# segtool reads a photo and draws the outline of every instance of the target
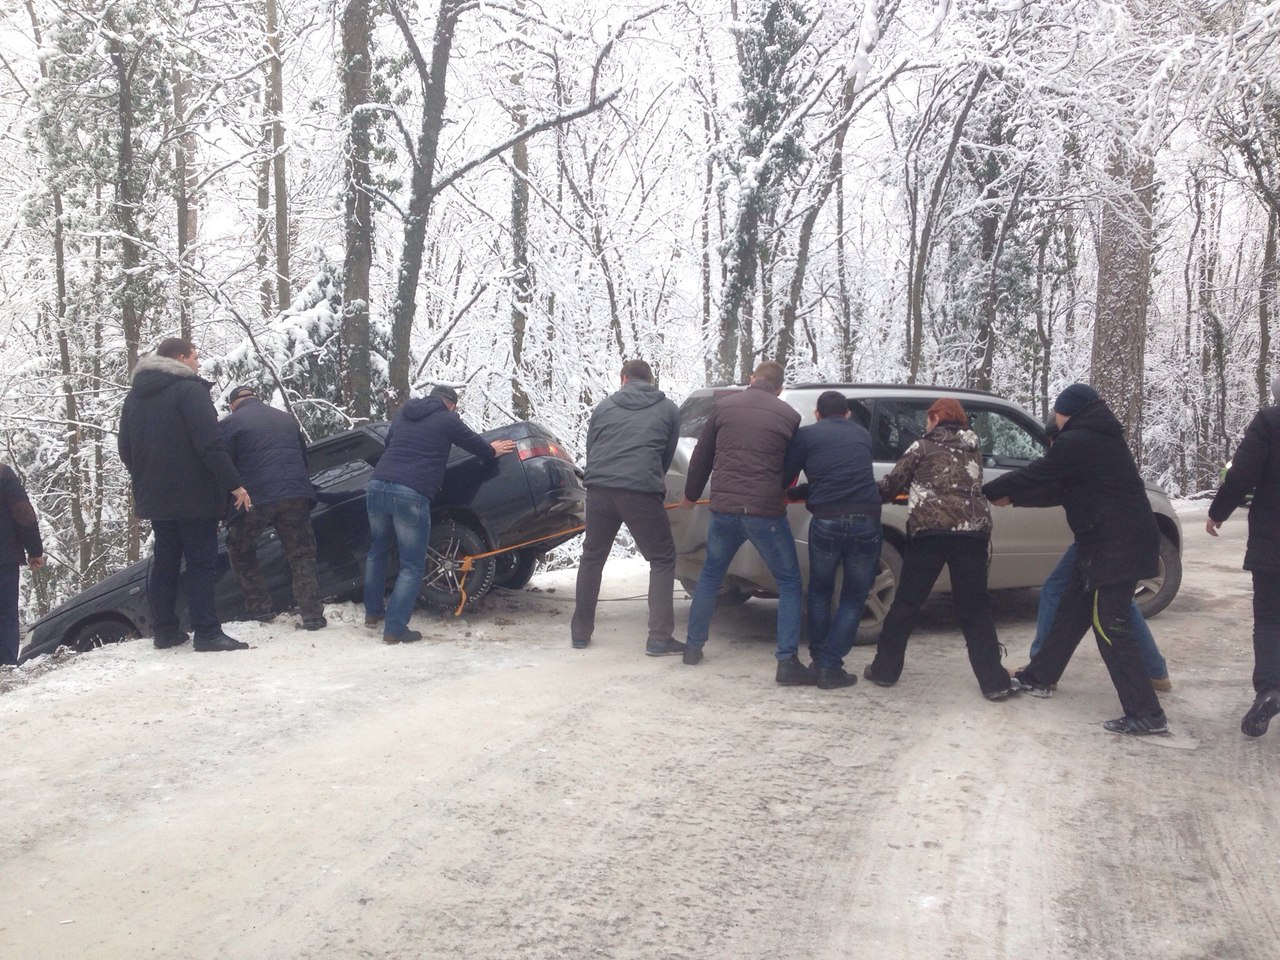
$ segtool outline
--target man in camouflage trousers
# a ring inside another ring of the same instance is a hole
[[[257,542],[268,525],[276,528],[291,570],[293,593],[305,630],[319,630],[327,625],[319,592],[316,562],[316,543],[310,517],[315,498],[305,457],[305,442],[297,421],[289,414],[264,404],[248,386],[239,386],[228,397],[233,414],[221,422],[224,443],[254,501],[251,509],[228,520],[226,541],[231,568],[244,595],[247,616],[266,623],[276,615],[256,554]]]

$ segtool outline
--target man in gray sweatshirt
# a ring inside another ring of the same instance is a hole
[[[602,571],[620,526],[625,523],[641,554],[650,564],[647,656],[682,654],[686,645],[675,640],[673,603],[675,547],[665,508],[665,474],[672,461],[678,440],[679,414],[676,405],[656,388],[649,363],[631,359],[622,366],[621,388],[599,404],[591,416],[586,444],[586,530],[576,589],[576,605],[571,624],[572,647],[580,649],[588,646],[593,632]]]

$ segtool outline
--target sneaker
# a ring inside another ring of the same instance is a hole
[[[664,640],[647,642],[645,652],[647,656],[655,657],[682,654],[686,651],[687,645],[672,638],[669,638]]]
[[[698,665],[703,659],[703,651],[701,646],[695,646],[691,644],[686,644],[683,654],[682,660],[685,665]]]
[[[389,644],[410,643],[420,641],[423,635],[420,631],[406,629],[404,632],[398,634],[384,633],[383,638],[384,643]]]
[[[1247,736],[1254,737],[1260,737],[1266,733],[1270,720],[1280,712],[1280,690],[1272,689],[1259,694],[1251,707],[1241,721],[1241,732]]]
[[[1104,729],[1110,732],[1133,735],[1137,736],[1168,733],[1168,728],[1166,716],[1163,711],[1157,715],[1145,717],[1139,717],[1127,715],[1117,719],[1103,722]]]
[[[997,702],[1007,700],[1022,689],[1021,683],[1017,680],[1013,679],[1008,687],[984,693],[984,697],[990,701]]]
[[[385,618],[384,615],[372,615],[366,614],[364,625],[368,628],[372,628],[377,626],[383,622]]]
[[[220,633],[215,636],[207,639],[196,638],[193,642],[194,649],[199,652],[214,652],[229,651],[249,648],[248,644],[230,637],[224,633]]]
[[[323,616],[317,617],[309,617],[303,618],[300,625],[303,630],[314,631],[327,627],[327,619]]]
[[[1013,681],[1018,684],[1019,692],[1024,692],[1034,697],[1046,699],[1051,697],[1056,685],[1044,684],[1034,680],[1024,670],[1015,672]]]
[[[190,636],[184,632],[180,632],[175,634],[162,636],[158,635],[153,639],[153,644],[156,649],[165,649],[177,646],[186,643]]]
[[[1166,676],[1162,678],[1152,678],[1151,682],[1153,689],[1159,692],[1171,692],[1173,688],[1170,678]]]
[[[873,664],[869,664],[864,668],[863,677],[881,687],[892,687],[897,681],[891,681],[879,678],[875,673],[873,669]]]
[[[590,643],[590,638],[583,639],[573,638],[571,641],[571,645],[573,649],[584,649],[588,647]]]
[[[856,675],[850,674],[842,668],[828,668],[818,667],[816,671],[816,686],[821,689],[836,689],[850,687],[856,685],[857,681]]]
[[[793,655],[787,659],[778,661],[776,673],[776,682],[781,685],[815,685],[816,679],[813,671],[807,666],[800,662],[797,656]]]

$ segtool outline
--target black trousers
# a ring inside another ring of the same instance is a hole
[[[184,582],[191,625],[196,639],[215,639],[221,632],[221,624],[216,613],[214,599],[217,553],[217,517],[174,520],[155,519],[151,521],[154,536],[153,559],[148,579],[148,595],[156,639],[171,639],[179,632],[179,618],[176,610],[179,580]]]
[[[1047,684],[1057,683],[1086,632],[1092,627],[1101,654],[1126,715],[1144,717],[1158,715],[1162,709],[1142,661],[1134,636],[1129,615],[1137,580],[1102,586],[1089,592],[1077,568],[1076,576],[1063,594],[1052,626],[1041,649],[1032,659],[1027,671],[1036,682]]]
[[[1254,661],[1253,684],[1256,693],[1260,694],[1269,690],[1280,690],[1280,570],[1253,570],[1252,575],[1254,588],[1253,599],[1254,624],[1253,629]]]
[[[970,663],[983,694],[1006,689],[1010,684],[1009,676],[1001,664],[1001,655],[987,587],[988,567],[988,539],[958,534],[935,534],[912,538],[905,553],[901,577],[893,603],[884,624],[871,670],[877,677],[895,683],[903,668],[907,643],[919,614],[945,564],[950,573],[953,605],[965,639]]]
[[[650,564],[648,599],[648,641],[659,642],[673,638],[674,624],[673,594],[676,553],[669,520],[666,514],[663,495],[591,486],[587,492],[584,544],[576,584],[576,603],[571,625],[571,638],[575,640],[591,640],[603,568],[621,525],[625,523],[642,555]]]

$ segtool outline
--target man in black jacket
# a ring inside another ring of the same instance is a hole
[[[1254,703],[1242,719],[1241,730],[1246,736],[1259,737],[1265,733],[1272,717],[1280,712],[1280,405],[1263,408],[1253,418],[1231,461],[1231,465],[1209,509],[1206,532],[1217,537],[1219,528],[1251,490],[1254,495],[1248,516],[1248,537],[1243,567],[1252,573],[1253,589]],[[1280,403],[1280,377],[1272,382],[1273,397]]]
[[[245,597],[247,615],[264,623],[275,617],[271,598],[257,558],[257,542],[268,525],[275,527],[290,567],[293,595],[306,630],[317,630],[326,626],[316,570],[316,540],[309,516],[315,500],[307,466],[305,440],[294,416],[263,403],[249,386],[238,386],[227,396],[233,414],[220,423],[222,434],[228,452],[253,500],[252,510],[236,513],[228,523],[226,541],[230,564]]]
[[[1050,633],[1041,649],[1015,678],[1030,694],[1045,697],[1057,682],[1090,625],[1124,710],[1124,716],[1103,724],[1108,731],[1138,735],[1168,732],[1167,720],[1144,667],[1134,638],[1129,611],[1137,581],[1158,574],[1158,528],[1142,481],[1117,419],[1093,388],[1079,382],[1065,389],[1054,402],[1055,418],[1061,431],[1045,457],[984,484],[983,492],[994,505],[1039,505],[1047,500],[1046,491],[1058,491],[1078,549],[1078,568],[1071,586],[1064,591]]]
[[[809,646],[816,670],[816,685],[824,690],[856,685],[856,676],[843,670],[843,659],[851,650],[871,585],[874,580],[882,542],[881,499],[872,468],[872,438],[866,428],[851,418],[850,402],[839,391],[826,391],[818,397],[815,411],[816,423],[800,428],[788,451],[784,473],[793,480],[802,469],[806,477],[804,499],[812,516],[808,534],[809,584],[807,601]],[[833,621],[831,607],[837,570],[844,573],[839,604]]]
[[[643,360],[630,360],[621,367],[621,388],[597,405],[590,420],[586,444],[586,528],[576,587],[576,603],[571,625],[571,641],[573,648],[586,648],[592,635],[603,567],[621,525],[625,523],[643,557],[649,562],[647,656],[682,654],[686,646],[675,639],[673,602],[675,547],[665,508],[665,475],[673,459],[679,435],[679,410],[655,385],[651,367]]]
[[[420,640],[421,633],[407,627],[422,582],[431,528],[431,501],[442,484],[449,453],[454,444],[485,461],[515,450],[513,440],[486,441],[469,428],[456,413],[457,393],[449,386],[436,386],[428,397],[412,399],[397,413],[388,432],[386,448],[373,472],[367,489],[366,504],[372,541],[367,555],[364,594],[367,627],[383,624],[383,641],[390,644]],[[384,595],[391,545],[395,543],[399,556],[399,571],[389,599]]]
[[[221,441],[216,414],[209,392],[212,385],[198,376],[198,351],[192,343],[178,337],[162,341],[155,354],[141,359],[135,367],[131,389],[124,402],[118,434],[118,452],[131,477],[137,516],[151,521],[154,538],[152,566],[148,580],[148,597],[152,614],[155,647],[163,649],[186,641],[175,608],[182,560],[186,559],[186,592],[196,651],[224,651],[247,648],[246,644],[228,637],[222,630],[214,605],[218,521],[226,514],[229,496],[238,508],[248,508],[252,501]]]
[[[19,572],[24,563],[32,570],[40,569],[44,564],[43,547],[36,516],[21,482],[9,466],[0,464],[0,664],[17,665],[20,639],[19,612]]]

